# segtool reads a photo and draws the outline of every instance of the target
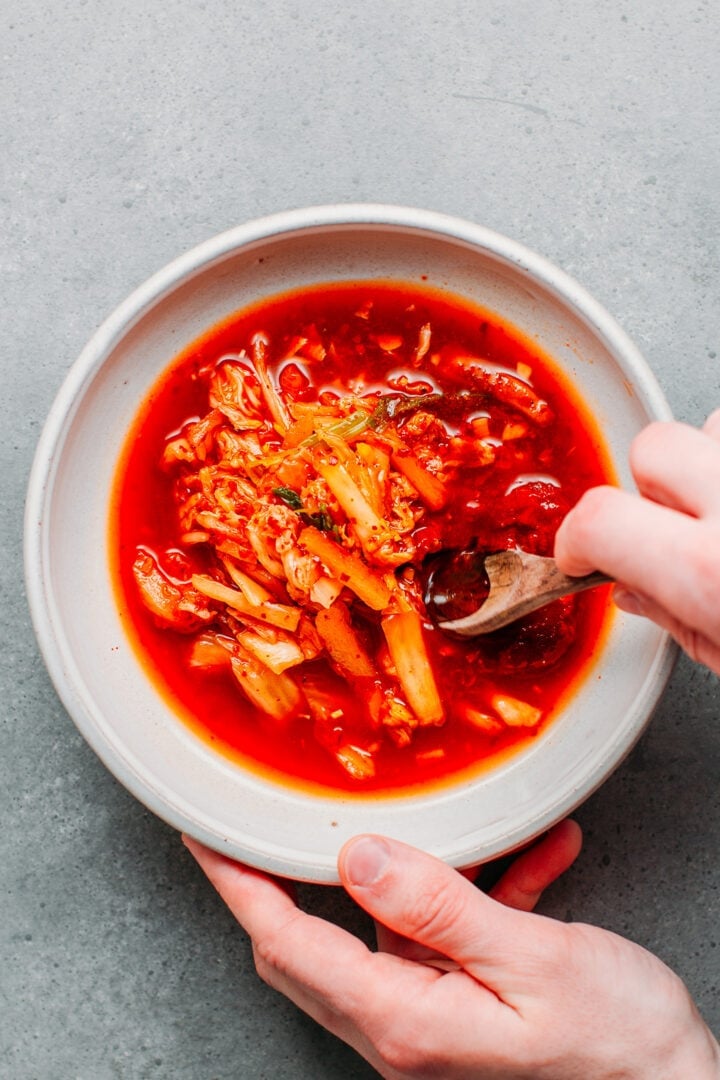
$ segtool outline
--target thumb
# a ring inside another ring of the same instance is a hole
[[[556,938],[557,924],[552,920],[506,907],[482,893],[462,875],[436,858],[400,842],[383,837],[367,835],[355,838],[344,845],[339,856],[340,877],[347,891],[372,917],[393,931],[447,957],[494,990],[502,999],[516,988],[526,990],[528,963],[548,954]]]

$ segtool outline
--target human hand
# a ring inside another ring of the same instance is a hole
[[[638,489],[637,494],[603,486],[588,490],[564,519],[556,536],[555,555],[561,570],[574,576],[601,569],[619,582],[613,595],[618,606],[631,613],[644,615],[669,631],[692,658],[703,663],[720,675],[720,429],[720,409],[711,414],[701,431],[679,422],[652,423],[637,436],[631,447],[630,464]]]
[[[348,932],[299,910],[283,884],[186,839],[187,845],[251,938],[259,976],[363,1055],[386,1080],[413,1080],[433,1076],[449,1080],[611,1080],[703,1080],[720,1076],[720,1052],[680,980],[654,956],[614,935],[585,925],[560,923],[498,902],[530,908],[546,884],[572,860],[580,842],[577,827],[563,822],[538,847],[523,854],[490,898],[439,860],[391,839],[366,836],[349,841],[340,852],[339,867],[343,886],[383,929],[381,951],[373,953]]]

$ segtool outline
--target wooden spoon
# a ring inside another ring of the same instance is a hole
[[[596,572],[580,577],[570,577],[561,572],[553,558],[536,556],[516,548],[485,556],[477,553],[460,553],[465,561],[456,586],[448,590],[448,580],[453,574],[453,558],[458,559],[458,552],[446,552],[450,561],[437,563],[443,556],[436,557],[435,568],[429,576],[425,597],[428,612],[440,629],[465,637],[471,637],[492,632],[561,597],[611,582],[611,578],[604,573]],[[448,606],[456,606],[461,596],[466,609],[472,596],[478,606],[461,617],[447,618]],[[471,584],[470,595],[463,594],[463,579]],[[478,589],[476,585],[484,568],[484,588]],[[475,567],[467,561],[475,557]]]

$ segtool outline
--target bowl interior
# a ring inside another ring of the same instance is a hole
[[[264,236],[239,230],[172,265],[136,292],[94,336],[60,392],[39,448],[28,502],[27,570],[31,608],[42,650],[60,695],[79,728],[113,773],[140,799],[168,822],[234,857],[281,874],[306,880],[336,881],[336,853],[345,839],[362,831],[384,832],[425,848],[459,867],[512,849],[558,820],[598,785],[619,762],[641,732],[669,673],[673,654],[666,635],[647,622],[616,615],[603,656],[562,713],[530,749],[475,780],[424,794],[360,797],[311,796],[267,781],[216,755],[171,713],[139,665],[126,636],[111,588],[107,555],[108,500],[118,456],[126,433],[147,390],[174,356],[210,326],[260,297],[320,281],[380,279],[422,283],[458,294],[507,318],[555,359],[575,382],[606,437],[618,476],[628,486],[627,454],[631,438],[649,419],[668,415],[662,396],[642,361],[611,320],[574,284],[539,260],[478,230],[447,229],[439,233],[421,223],[369,221],[344,223],[318,222],[271,230]]]

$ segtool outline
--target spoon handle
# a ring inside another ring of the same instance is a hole
[[[503,627],[556,599],[610,582],[612,578],[599,571],[581,577],[571,577],[561,572],[553,558],[537,556],[515,549],[494,554],[487,557],[484,564],[490,587],[487,598],[476,611],[460,619],[438,623],[442,629],[465,637],[477,636]]]

